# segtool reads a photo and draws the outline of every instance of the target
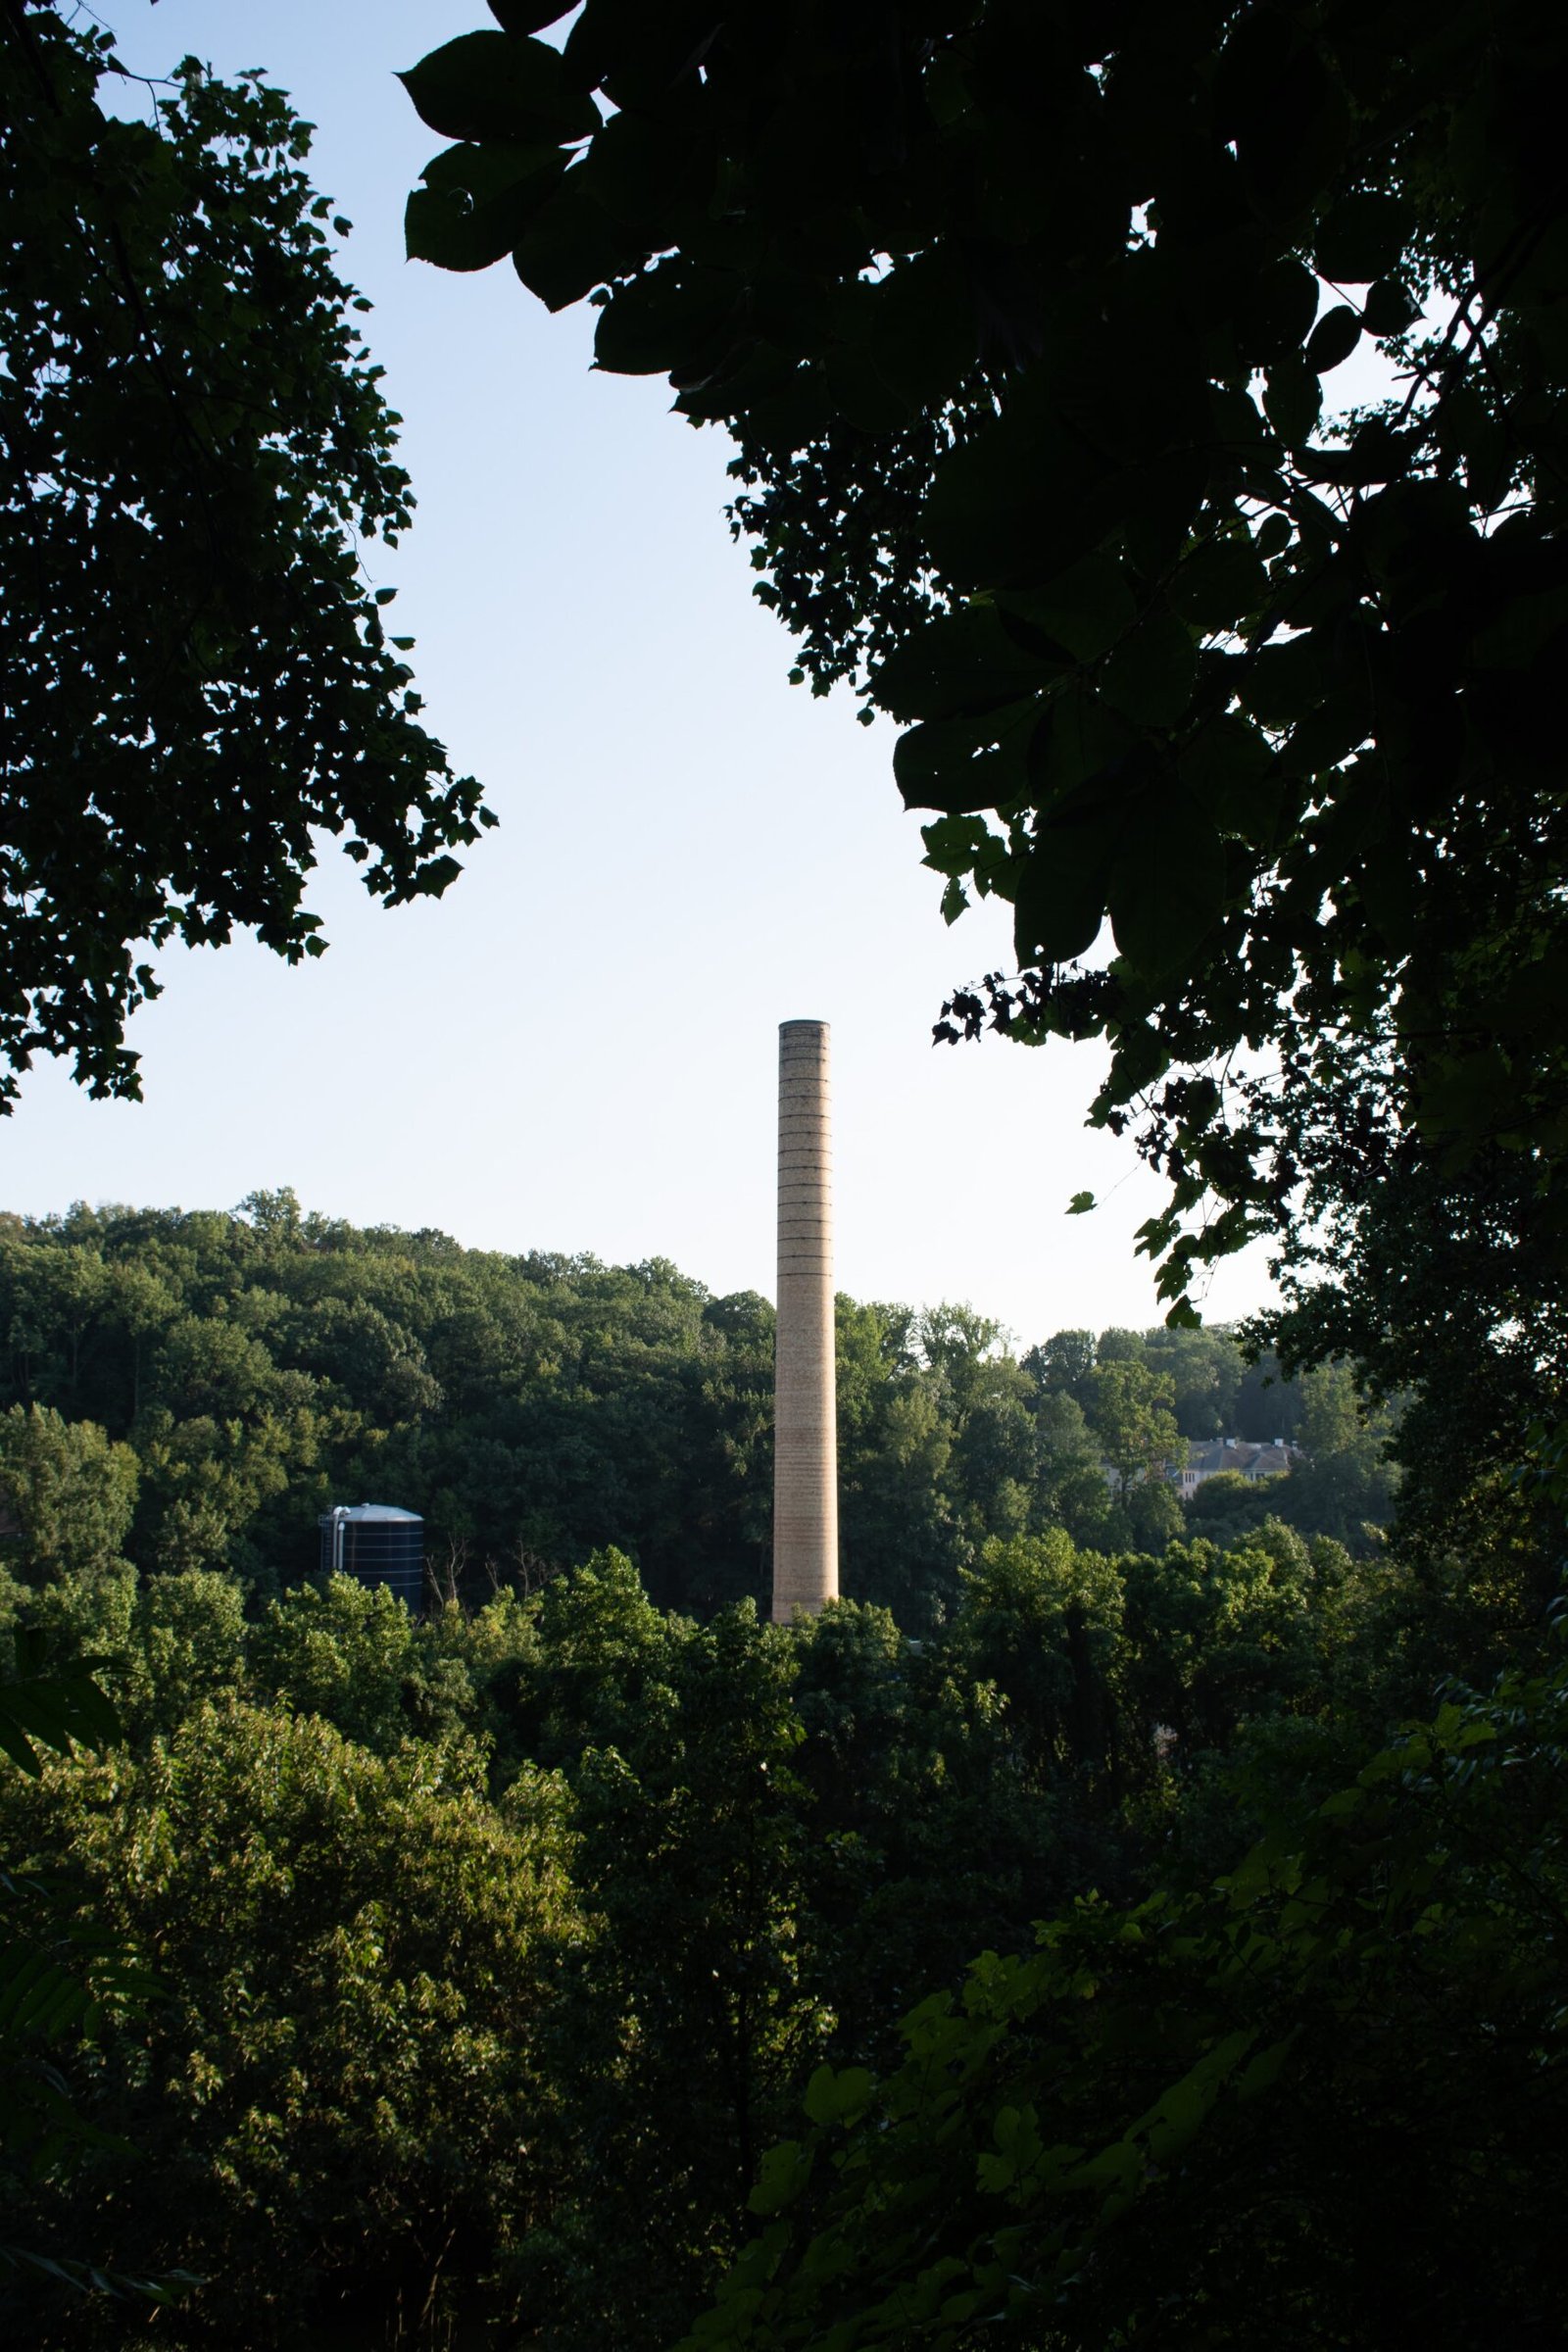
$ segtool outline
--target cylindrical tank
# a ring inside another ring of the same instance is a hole
[[[385,1588],[404,1603],[416,1617],[422,1615],[424,1572],[424,1526],[421,1516],[394,1506],[365,1502],[354,1506],[338,1506],[319,1518],[322,1574],[345,1573],[367,1588]]]

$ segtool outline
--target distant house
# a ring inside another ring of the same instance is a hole
[[[1184,1500],[1190,1498],[1207,1479],[1224,1472],[1237,1473],[1251,1484],[1286,1473],[1302,1456],[1300,1448],[1289,1445],[1282,1439],[1261,1443],[1224,1438],[1200,1444],[1189,1442],[1185,1463],[1170,1473],[1171,1481]]]

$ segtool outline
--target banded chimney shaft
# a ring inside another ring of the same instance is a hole
[[[780,1025],[778,1229],[772,1618],[782,1624],[802,1612],[813,1614],[838,1594],[838,1513],[830,1135],[829,1030],[827,1023],[795,1019]]]

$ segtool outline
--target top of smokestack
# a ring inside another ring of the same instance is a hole
[[[826,1021],[802,1018],[796,1018],[783,1021],[779,1024],[781,1034],[794,1029],[827,1030],[829,1025]]]

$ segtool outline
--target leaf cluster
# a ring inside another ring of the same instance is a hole
[[[1560,1253],[1562,819],[1553,714],[1568,611],[1562,560],[1563,222],[1548,107],[1564,62],[1561,15],[1533,1],[1272,0],[1168,9],[1075,0],[912,0],[854,16],[806,0],[722,17],[700,0],[588,0],[558,50],[535,36],[535,10],[447,45],[406,78],[425,121],[454,139],[410,205],[410,249],[450,268],[502,258],[552,307],[596,300],[598,366],[667,376],[681,413],[737,438],[735,527],[754,536],[760,594],[799,635],[801,676],[862,679],[867,704],[904,723],[894,766],[955,915],[971,890],[1010,902],[1021,976],[957,995],[938,1034],[1104,1035],[1112,1057],[1095,1116],[1141,1130],[1172,1200],[1141,1236],[1180,1321],[1205,1262],[1300,1217],[1300,1132],[1369,1118],[1381,1168],[1400,1132],[1444,1174],[1521,1156],[1544,1248]],[[1358,351],[1382,361],[1388,397],[1335,411],[1335,374]]]
[[[69,1055],[92,1093],[135,1095],[135,1059],[122,1042],[126,1014],[158,989],[145,954],[172,939],[216,945],[243,926],[291,961],[322,950],[302,896],[321,833],[342,838],[373,894],[388,905],[443,890],[490,814],[420,722],[411,670],[362,564],[362,542],[395,544],[412,517],[409,479],[393,456],[396,423],[359,332],[364,304],[332,270],[324,199],[305,175],[310,128],[256,75],[225,85],[187,59],[147,122],[105,108],[99,86],[121,73],[109,35],[36,0],[0,19],[0,243],[7,257],[0,302],[0,602],[6,648],[0,764],[0,1063],[23,1070],[36,1050]],[[10,1074],[0,1076],[0,1109],[16,1096]]]
[[[808,2088],[804,2135],[771,2151],[751,2198],[759,2231],[684,2345],[914,2346],[1250,2345],[1278,2333],[1300,2345],[1396,2346],[1477,2340],[1503,2321],[1522,2342],[1549,2341],[1563,2262],[1551,2217],[1564,2094],[1563,2018],[1552,1959],[1561,1917],[1563,1673],[1505,1679],[1489,1698],[1458,1691],[1294,1827],[1277,1830],[1208,1891],[1123,1907],[1091,1901],[1054,1922],[1029,1957],[981,1956],[958,1998],[938,1994],[905,2020],[903,2062],[885,2072],[822,2073]]]

